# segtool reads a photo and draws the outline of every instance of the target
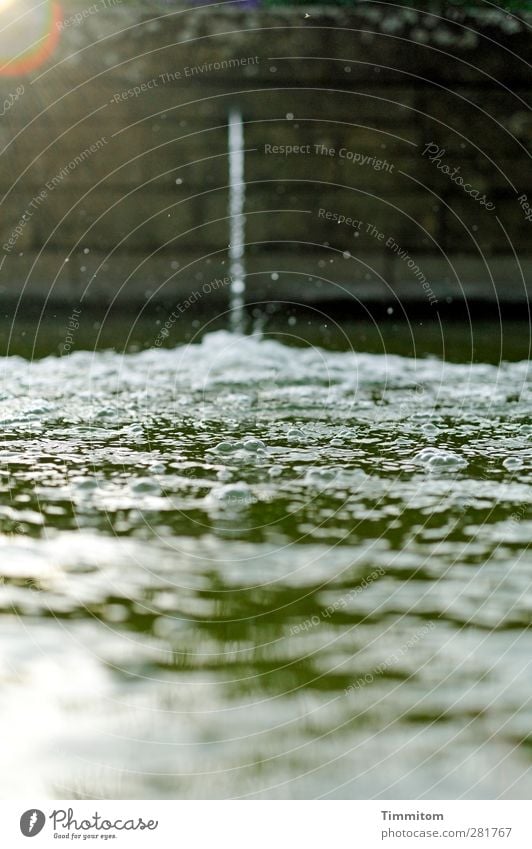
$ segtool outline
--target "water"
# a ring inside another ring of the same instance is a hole
[[[0,584],[0,711],[4,729],[0,793],[4,796],[147,798],[531,797],[531,665],[532,395],[528,362],[464,364],[299,345],[217,331],[193,345],[134,353],[82,352],[30,362],[18,356],[1,359]]]
[[[229,204],[230,237],[229,254],[229,268],[231,280],[230,293],[230,315],[232,331],[240,334],[244,329],[244,309],[245,275],[244,255],[245,221],[244,210],[245,198],[244,163],[244,132],[242,116],[239,110],[233,109],[229,114],[228,135],[229,161],[229,181],[230,185]]]

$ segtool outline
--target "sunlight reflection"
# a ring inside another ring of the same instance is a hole
[[[54,0],[16,0],[0,0],[0,76],[21,76],[40,67],[54,51],[59,38],[61,15],[59,4]]]

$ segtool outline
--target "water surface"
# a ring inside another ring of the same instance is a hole
[[[148,798],[530,797],[532,790],[531,588],[532,398],[529,361],[451,363],[435,356],[416,357],[338,350],[277,338],[241,337],[219,330],[186,345],[124,353],[82,351],[32,361],[12,355],[0,361],[0,569],[0,708],[4,730],[1,796]]]

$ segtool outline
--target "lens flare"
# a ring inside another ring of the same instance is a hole
[[[5,0],[0,0],[0,76],[19,76],[27,74],[43,65],[53,52],[59,39],[61,15],[58,0]]]

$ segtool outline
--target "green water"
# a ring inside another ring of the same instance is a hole
[[[324,327],[301,319],[266,329],[263,339],[232,336],[221,329],[193,338],[168,338],[163,349],[149,348],[160,324],[119,332],[84,323],[70,356],[52,357],[66,331],[57,319],[31,330],[3,328],[4,349],[17,355],[1,359],[0,408],[0,633],[0,712],[5,732],[0,787],[3,796],[147,798],[490,798],[529,798],[532,791],[531,585],[532,399],[526,325],[450,328],[355,325]],[[96,335],[102,348],[113,346],[128,353],[93,349]]]

